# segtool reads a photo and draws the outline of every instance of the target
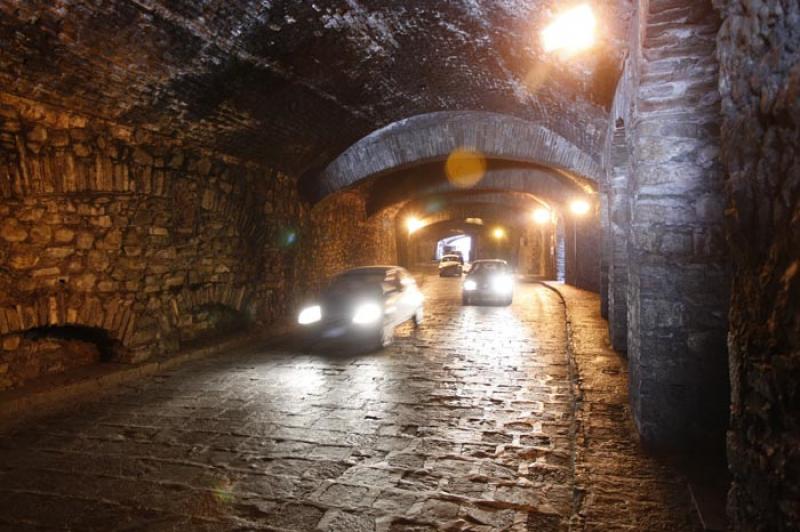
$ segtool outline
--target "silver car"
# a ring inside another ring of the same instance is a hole
[[[303,307],[298,316],[298,322],[305,332],[307,343],[315,344],[326,341],[346,342],[370,349],[379,349],[388,345],[393,341],[395,327],[411,318],[417,326],[422,322],[424,298],[411,274],[400,266],[370,266],[352,269],[336,276],[317,300]]]

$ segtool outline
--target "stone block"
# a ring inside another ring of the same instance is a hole
[[[27,230],[22,226],[19,223],[16,219],[12,218],[4,220],[0,226],[0,237],[9,242],[20,242],[26,240],[28,236]]]

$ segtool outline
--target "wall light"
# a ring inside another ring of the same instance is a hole
[[[545,51],[552,52],[561,50],[571,54],[590,48],[595,42],[595,30],[596,22],[593,12],[588,4],[583,4],[562,13],[540,33]]]
[[[493,230],[492,235],[495,239],[501,239],[505,238],[506,234],[506,232],[503,228],[499,227],[498,227]]]
[[[535,223],[542,225],[547,223],[551,221],[551,214],[549,210],[545,208],[539,207],[532,213],[532,217]]]
[[[570,205],[570,210],[573,214],[578,216],[582,216],[586,214],[590,211],[591,207],[588,201],[581,199],[573,200]]]
[[[406,224],[409,234],[413,233],[419,229],[423,227],[424,223],[417,218],[412,216],[406,220]]]

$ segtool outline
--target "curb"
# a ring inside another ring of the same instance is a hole
[[[583,408],[583,394],[580,377],[574,345],[574,335],[570,310],[567,300],[561,292],[555,287],[546,282],[540,281],[533,282],[539,284],[556,294],[564,305],[565,323],[567,340],[566,345],[570,381],[574,400],[572,410],[572,421],[570,429],[572,446],[573,487],[573,507],[569,522],[570,528],[577,527],[581,529],[584,527],[584,518],[581,514],[585,498],[585,491],[578,487],[576,475],[578,460],[578,437],[582,432],[582,418],[579,414]]]
[[[150,376],[179,367],[185,363],[209,357],[227,350],[240,349],[254,346],[286,333],[287,326],[278,326],[267,331],[247,332],[214,344],[181,351],[172,355],[131,365],[114,364],[112,368],[108,365],[94,366],[75,373],[58,375],[40,382],[28,388],[24,387],[0,393],[0,429],[6,429],[18,423],[58,411],[63,408],[75,406],[111,391],[120,385],[137,381]]]

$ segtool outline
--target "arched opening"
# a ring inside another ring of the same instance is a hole
[[[435,260],[440,260],[444,255],[459,251],[465,262],[470,262],[472,255],[472,237],[465,234],[458,234],[458,235],[446,237],[442,239],[437,243]]]
[[[81,368],[117,360],[122,349],[120,343],[111,337],[104,328],[75,325],[53,325],[32,328],[18,333],[3,336],[2,341],[4,352],[0,360],[0,366],[3,370],[0,376],[0,390],[4,390],[18,388],[46,377],[70,372]]]

